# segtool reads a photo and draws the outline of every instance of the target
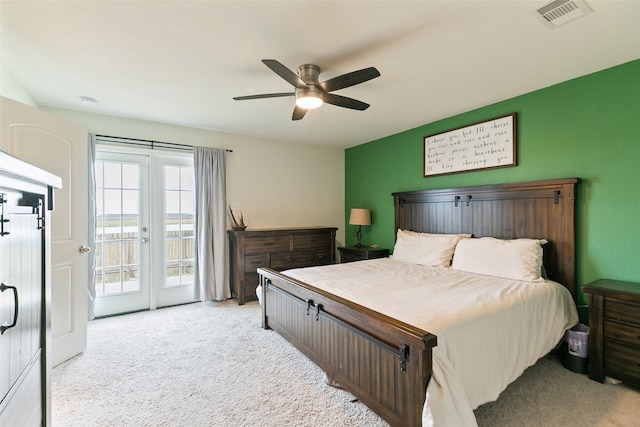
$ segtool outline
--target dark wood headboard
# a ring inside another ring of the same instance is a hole
[[[433,233],[469,233],[476,237],[488,236],[507,239],[523,237],[545,239],[549,242],[544,247],[544,264],[548,278],[565,285],[576,299],[575,254],[575,222],[574,217],[576,186],[581,180],[577,178],[538,181],[404,192],[393,193],[395,209],[395,230],[401,229]]]

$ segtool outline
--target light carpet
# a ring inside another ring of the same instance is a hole
[[[322,371],[276,333],[261,328],[260,308],[256,302],[240,306],[231,301],[199,303],[96,320],[89,323],[87,351],[53,369],[52,378],[53,427],[96,426],[328,426],[376,427],[388,425],[350,394],[324,384]],[[480,426],[640,426],[640,393],[621,385],[604,385],[564,369],[554,357],[548,356],[530,368],[502,394],[499,400],[482,406],[475,411]]]

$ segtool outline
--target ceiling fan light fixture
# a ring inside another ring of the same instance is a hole
[[[296,105],[301,108],[308,109],[315,109],[320,107],[323,103],[322,99],[316,95],[312,94],[305,94],[297,96]]]
[[[301,108],[308,109],[315,109],[320,107],[323,103],[322,92],[317,86],[313,84],[309,84],[309,88],[296,88],[296,105]]]
[[[296,105],[292,115],[294,121],[302,119],[308,110],[319,108],[324,103],[354,110],[365,111],[370,105],[361,101],[332,93],[331,92],[359,84],[380,76],[379,71],[374,67],[367,68],[340,75],[320,83],[318,78],[321,70],[317,65],[309,64],[304,64],[298,67],[297,74],[292,71],[275,59],[263,59],[262,62],[275,73],[294,87],[295,92],[262,94],[234,97],[233,100],[247,100],[291,96],[295,95]],[[565,0],[569,2],[578,0]]]

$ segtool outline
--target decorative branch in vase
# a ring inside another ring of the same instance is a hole
[[[232,226],[233,230],[240,231],[245,230],[247,227],[244,223],[242,212],[239,212],[239,221],[237,220],[231,207],[232,206],[229,206],[229,210],[233,224]]]

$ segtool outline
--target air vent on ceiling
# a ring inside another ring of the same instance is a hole
[[[555,28],[592,12],[591,10],[583,0],[553,0],[533,12],[542,22],[550,28]]]

